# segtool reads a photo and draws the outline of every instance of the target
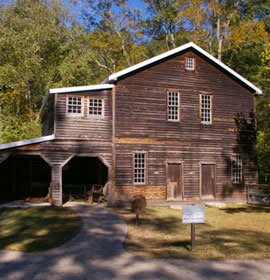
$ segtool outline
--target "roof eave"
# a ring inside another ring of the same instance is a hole
[[[49,92],[49,94],[64,93],[79,92],[86,91],[103,90],[108,90],[113,88],[115,86],[111,84],[100,84],[98,85],[80,86],[73,87],[59,88],[50,89]]]

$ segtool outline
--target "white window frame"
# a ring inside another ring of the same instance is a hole
[[[66,101],[66,111],[68,115],[78,116],[82,116],[84,111],[83,101],[83,97],[81,96],[67,96]],[[74,112],[73,109],[75,108],[79,108],[79,106],[81,112],[77,112],[77,109]],[[72,111],[73,112],[69,112],[69,109],[71,105]],[[78,104],[78,99],[80,99],[80,106]],[[70,103],[70,99],[72,99],[72,103]],[[74,104],[74,99],[76,99],[76,101]]]
[[[188,57],[186,58],[185,59],[185,69],[191,71],[195,70],[195,58],[192,58]]]
[[[87,106],[87,112],[89,117],[100,118],[104,117],[104,99],[99,97],[88,97]],[[97,101],[99,103],[101,100],[101,106],[97,105],[95,105],[91,106],[91,108],[96,109],[98,112],[101,108],[101,113],[99,114],[94,114],[90,113],[90,100]]]
[[[213,96],[210,94],[200,94],[200,119],[202,124],[212,124],[213,116]],[[205,106],[206,104],[203,100],[206,96],[209,101],[210,101],[210,106]]]
[[[243,180],[243,160],[241,155],[239,154],[233,154],[231,158],[232,170],[232,176],[233,184],[242,184]]]
[[[180,95],[179,91],[172,90],[168,90],[167,93],[167,120],[175,122],[176,121],[180,121]],[[169,96],[172,94],[174,96]],[[177,116],[177,118],[173,118],[176,116]],[[176,97],[175,99],[172,97]]]
[[[147,168],[147,154],[144,152],[134,152],[133,155],[133,181],[134,185],[144,185],[146,184],[147,174],[146,172]]]

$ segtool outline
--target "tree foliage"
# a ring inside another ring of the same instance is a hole
[[[0,105],[2,113],[1,124],[1,142],[12,141],[18,140],[22,138],[29,138],[40,135],[40,130],[38,129],[37,116],[43,98],[47,93],[49,88],[61,86],[72,86],[80,84],[91,83],[96,80],[96,72],[91,69],[93,62],[89,48],[87,36],[62,6],[61,1],[53,0],[49,1],[35,0],[18,0],[13,3],[0,7],[0,90],[1,94]],[[19,109],[19,113],[13,110],[13,98],[15,95],[21,105],[15,108]],[[21,129],[26,125],[28,121],[29,129]]]
[[[111,73],[133,65],[141,60],[144,56],[145,49],[142,43],[142,33],[139,27],[139,23],[141,20],[141,15],[139,11],[135,9],[131,10],[127,5],[127,1],[123,0],[83,0],[83,10],[82,12],[84,21],[89,37],[89,46],[93,52],[93,59],[98,67],[103,70],[105,76]]]

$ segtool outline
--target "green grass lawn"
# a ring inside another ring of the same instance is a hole
[[[128,233],[124,244],[124,248],[131,253],[139,256],[159,258],[181,258],[204,259],[255,259],[270,258],[270,207],[234,204],[223,208],[205,208],[205,224],[196,224],[196,243],[195,250],[191,251],[191,243],[190,224],[182,224],[182,210],[177,210],[166,207],[148,207],[145,213],[141,217],[138,228],[134,226],[135,222],[134,215],[129,208],[118,209],[114,210],[123,217],[128,222]]]
[[[16,250],[28,252],[33,252],[44,251],[58,246],[63,244],[78,234],[82,227],[82,220],[74,211],[68,208],[58,207],[20,207],[16,208],[6,208],[0,209],[0,249]]]

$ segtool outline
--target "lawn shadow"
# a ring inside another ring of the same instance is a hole
[[[27,252],[34,252],[45,251],[63,244],[77,235],[82,227],[82,220],[73,210],[65,208],[55,207],[15,207],[13,208],[4,208],[0,209],[0,226],[2,230],[0,237],[0,249],[4,249],[7,248],[13,250],[19,250]]]
[[[268,233],[260,232],[252,230],[244,230],[228,229],[226,230],[213,230],[200,232],[199,236],[200,240],[196,243],[202,248],[205,246],[214,248],[216,251],[225,257],[234,258],[241,258],[241,255],[245,255],[248,257],[251,253],[256,260],[258,254],[269,254],[270,248],[270,234]]]
[[[170,243],[169,245],[173,247],[182,247],[189,251],[191,251],[191,241],[186,241],[187,240],[183,241],[178,241]]]
[[[229,214],[244,213],[270,213],[270,206],[268,205],[260,206],[262,205],[245,205],[245,206],[234,208],[230,207],[226,208],[219,208],[219,210],[225,212]]]
[[[149,218],[145,217],[140,218],[139,220],[139,224],[143,225],[146,227],[151,227],[154,231],[159,232],[169,233],[173,233],[178,230],[179,223],[181,222],[180,219],[172,216],[170,217],[162,218],[155,218],[150,220]],[[135,219],[132,219],[132,223],[135,223]]]

